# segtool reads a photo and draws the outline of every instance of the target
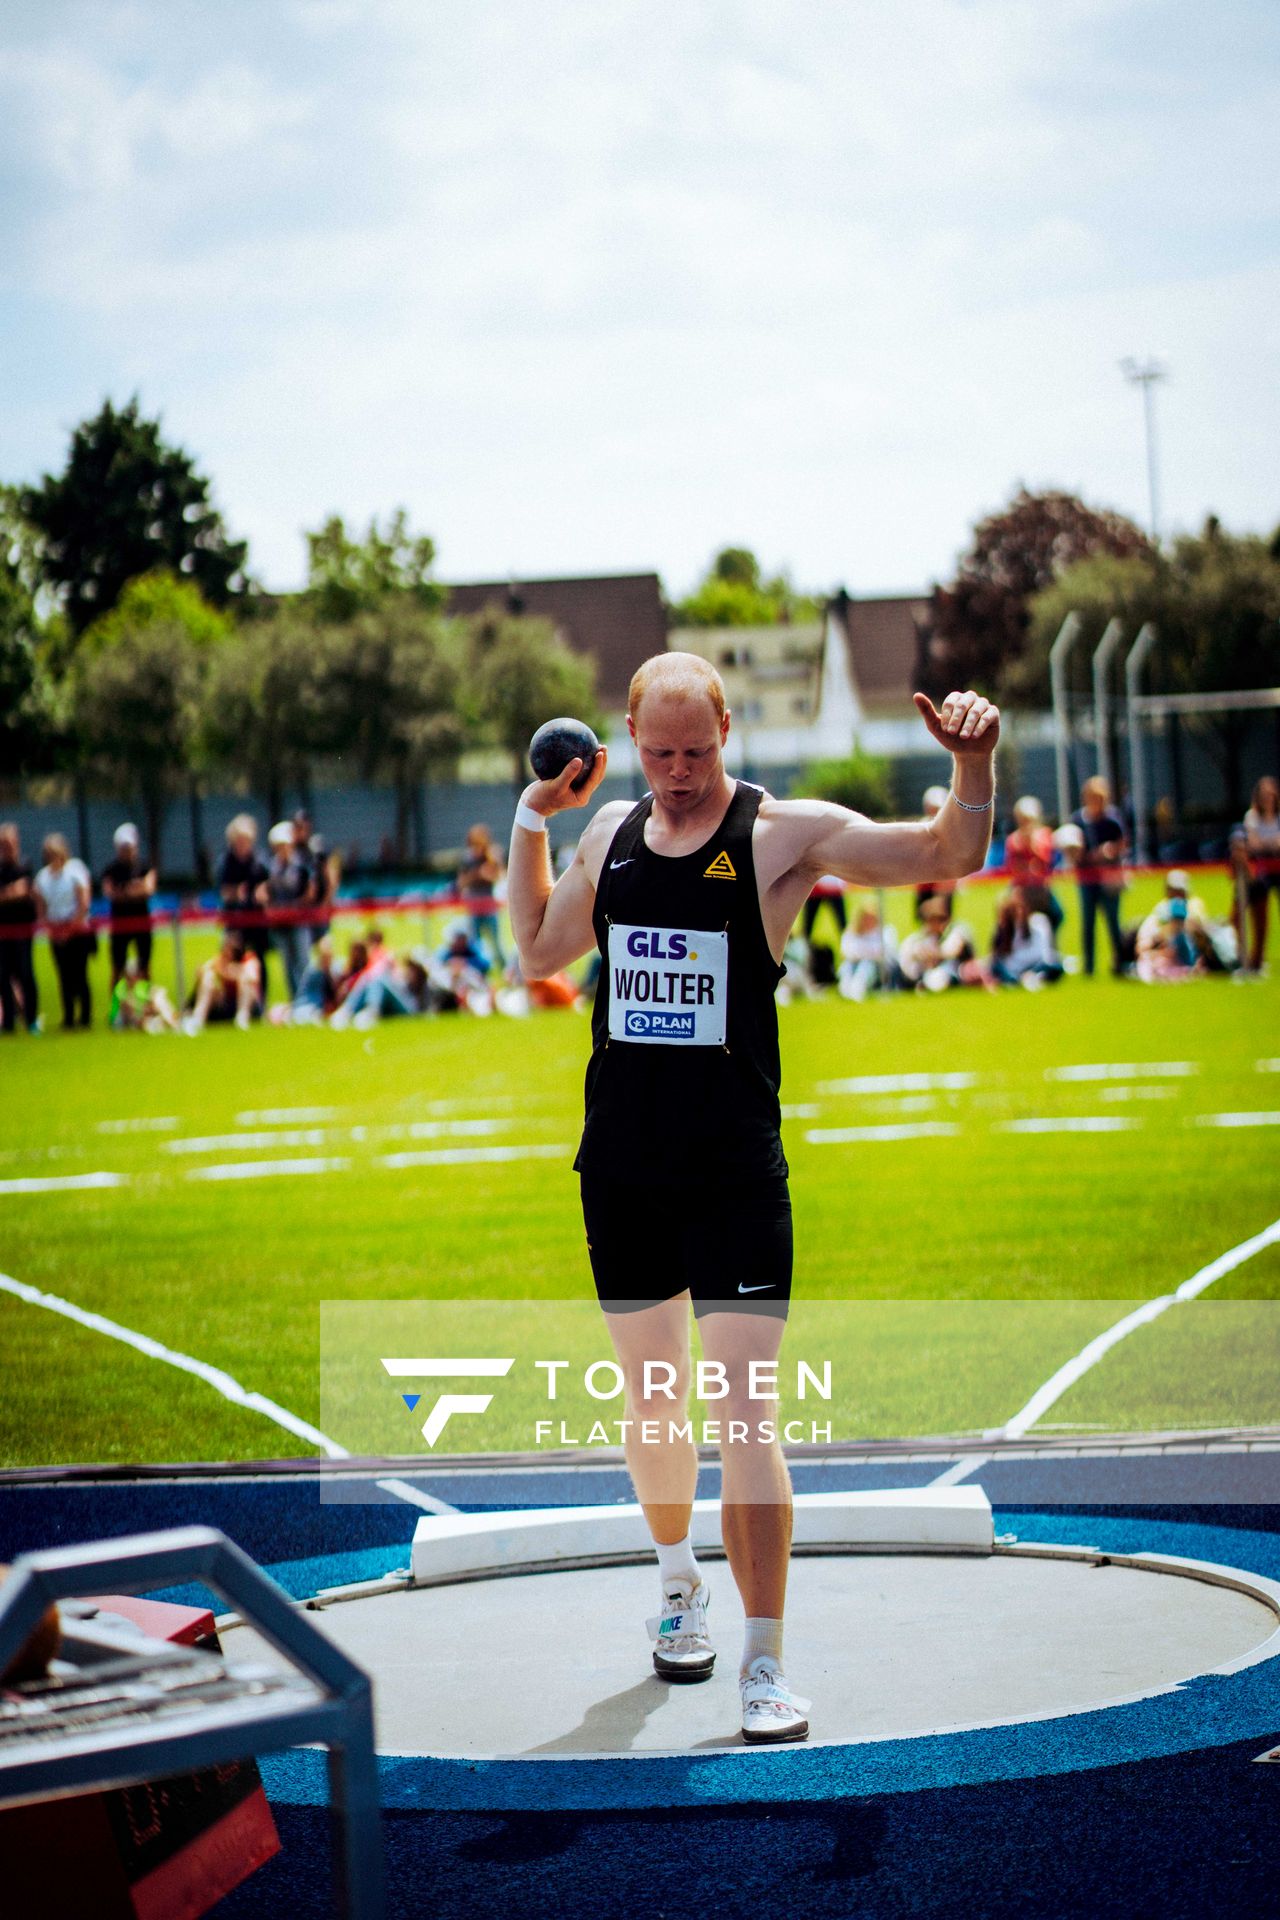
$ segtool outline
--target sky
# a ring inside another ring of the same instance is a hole
[[[746,545],[810,590],[917,591],[949,575],[975,521],[1024,485],[1064,487],[1148,521],[1142,403],[1118,362],[1153,357],[1169,371],[1155,392],[1161,530],[1195,529],[1212,510],[1233,530],[1271,530],[1280,516],[1280,10],[1269,0],[581,0],[15,0],[0,13],[0,480],[29,481],[61,466],[75,422],[133,394],[196,459],[260,581],[280,590],[302,582],[306,530],[336,512],[356,527],[403,504],[449,580],[657,570],[671,595],[687,592],[719,546]]]

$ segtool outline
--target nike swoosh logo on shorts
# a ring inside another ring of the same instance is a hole
[[[739,1294],[751,1293],[756,1291],[767,1290],[771,1289],[775,1283],[764,1283],[748,1287],[739,1282],[738,1289]]]

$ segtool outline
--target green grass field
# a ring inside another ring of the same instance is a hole
[[[507,1352],[518,1321],[536,1345],[556,1329],[567,1350],[584,1351],[595,1317],[554,1303],[592,1299],[572,1171],[589,1023],[571,1014],[386,1023],[374,1033],[213,1029],[196,1041],[93,1033],[0,1042],[0,1271],[216,1366],[350,1446],[422,1451],[417,1425],[382,1382],[379,1422],[335,1430],[320,1391],[320,1303],[462,1301],[484,1352]],[[787,1341],[835,1354],[835,1436],[970,1432],[1006,1422],[1054,1369],[1132,1306],[1170,1289],[1280,1215],[1273,1126],[1216,1123],[1213,1116],[1280,1113],[1280,983],[1212,979],[1166,989],[1100,978],[1047,992],[897,997],[856,1008],[834,999],[782,1009],[785,1123],[797,1224],[797,1305]],[[7,1463],[260,1457],[309,1449],[266,1418],[231,1405],[201,1381],[9,1294],[0,1294],[0,1459]],[[1271,1423],[1278,1415],[1280,1247],[1273,1245],[1188,1304],[1126,1340],[1045,1416],[1055,1429]],[[1058,1068],[1092,1063],[1185,1064],[1186,1071],[1089,1080],[1054,1078]],[[17,1193],[10,1184],[100,1172],[126,1177],[115,1187]],[[965,1086],[840,1089],[842,1080],[969,1073]],[[208,1169],[274,1161],[333,1162],[323,1170],[209,1180]],[[513,1416],[449,1436],[456,1446],[520,1444]],[[951,1130],[916,1138],[810,1139],[827,1131],[926,1126]],[[661,1195],[637,1191],[637,1227],[661,1247]],[[422,1159],[497,1147],[545,1150],[510,1162]],[[1114,1121],[1109,1131],[1023,1132],[1016,1122]],[[974,888],[968,917],[984,922],[991,893]],[[496,1303],[534,1302],[523,1319]]]

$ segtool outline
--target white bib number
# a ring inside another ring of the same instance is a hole
[[[608,940],[608,964],[610,972],[609,1038],[634,1043],[724,1046],[726,1035],[728,971],[728,933],[610,924]]]

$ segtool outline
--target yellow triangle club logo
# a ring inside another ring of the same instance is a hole
[[[736,871],[726,851],[722,850],[705,870],[703,877],[712,878],[737,879]]]

